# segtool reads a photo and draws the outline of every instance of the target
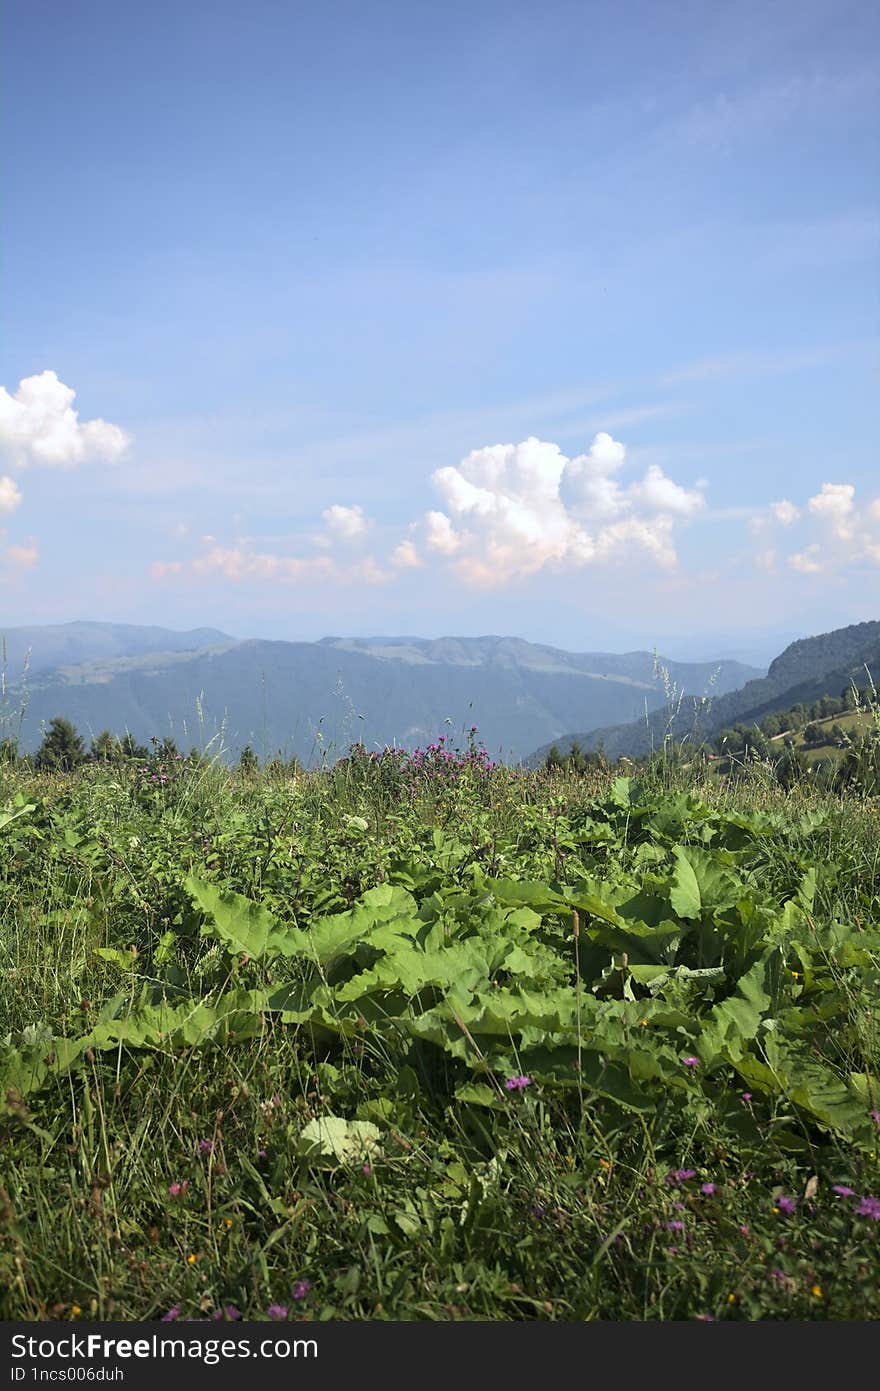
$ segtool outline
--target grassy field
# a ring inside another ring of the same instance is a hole
[[[179,759],[50,776],[0,769],[0,1318],[140,1319],[872,1319],[880,1317],[880,1046],[880,810],[876,801],[823,798],[806,788],[784,795],[757,771],[735,785],[659,766],[639,779],[515,772],[439,745],[421,757],[356,755],[320,775],[250,775]]]
[[[832,741],[832,731],[835,726],[839,726],[849,738],[854,739],[867,734],[876,726],[876,711],[871,708],[863,711],[842,713],[813,721],[819,730],[827,733],[827,742],[819,744],[806,744],[802,730],[795,737],[795,748],[803,752],[809,765],[824,763],[838,764],[846,753]]]

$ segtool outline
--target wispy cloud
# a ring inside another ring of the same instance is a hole
[[[39,561],[39,550],[35,542],[30,541],[23,545],[14,545],[7,547],[4,553],[4,559],[8,565],[19,571],[32,569]]]
[[[844,350],[838,346],[827,346],[805,350],[764,352],[750,350],[697,360],[662,375],[658,380],[660,385],[667,388],[685,384],[766,376],[794,372],[826,363]]]

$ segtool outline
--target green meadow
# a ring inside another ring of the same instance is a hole
[[[0,768],[0,1307],[2,1319],[710,1320],[880,1318],[880,806],[876,798],[818,792],[807,780],[785,792],[756,765],[731,781],[701,765],[658,761],[625,777],[611,769],[522,771],[493,766],[472,743],[465,749],[351,754],[322,772],[226,767],[203,758],[160,755],[45,774],[12,762]]]

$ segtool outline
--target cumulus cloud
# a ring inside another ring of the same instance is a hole
[[[367,523],[361,506],[346,506],[335,504],[322,511],[322,517],[327,527],[328,539],[345,542],[354,540],[366,533]]]
[[[767,528],[775,525],[789,529],[799,522],[806,531],[805,541],[810,542],[784,558],[789,568],[799,574],[812,575],[822,572],[838,573],[857,563],[880,564],[880,498],[862,506],[857,505],[855,484],[824,481],[818,491],[799,506],[787,498],[773,502],[764,511],[753,515],[748,524],[756,537],[760,538]],[[756,565],[771,569],[759,554],[753,558]]]
[[[783,499],[770,504],[770,510],[775,522],[784,527],[788,527],[798,520],[801,514],[799,508],[789,500]]]
[[[853,534],[851,523],[854,510],[855,487],[851,484],[822,483],[821,492],[808,500],[808,508],[812,514],[828,524],[836,536],[842,540],[849,540]]]
[[[585,566],[639,553],[666,569],[677,564],[672,535],[674,526],[695,516],[705,505],[701,491],[683,488],[652,464],[642,479],[623,486],[616,477],[626,465],[626,446],[600,431],[587,452],[570,460],[556,444],[532,436],[520,443],[488,446],[471,452],[456,466],[437,469],[431,478],[442,499],[445,510],[428,512],[421,523],[427,549],[453,558],[457,574],[467,582],[479,585],[497,584],[537,572],[546,566]]]
[[[47,370],[39,374],[22,379],[14,396],[0,386],[0,449],[15,467],[22,469],[32,466],[71,468],[90,459],[117,460],[131,443],[128,434],[118,426],[98,418],[81,423],[72,404],[76,395],[74,389],[61,382],[54,371]]]
[[[16,482],[10,476],[0,476],[0,513],[10,513],[20,505],[23,499],[22,494]]]
[[[705,506],[705,499],[700,491],[685,489],[666,476],[659,466],[651,464],[642,482],[632,486],[629,491],[629,497],[649,511],[686,518],[693,516]]]
[[[464,539],[455,530],[448,516],[443,512],[432,510],[427,513],[424,520],[425,534],[425,543],[433,551],[450,556],[460,549]]]

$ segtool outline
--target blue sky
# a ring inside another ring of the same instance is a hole
[[[508,632],[577,649],[662,645],[667,654],[774,653],[782,639],[879,616],[880,540],[878,249],[880,245],[880,11],[871,3],[445,3],[201,3],[8,0],[4,13],[0,395],[0,624],[88,619],[217,626],[240,636],[310,639],[329,634]]]

